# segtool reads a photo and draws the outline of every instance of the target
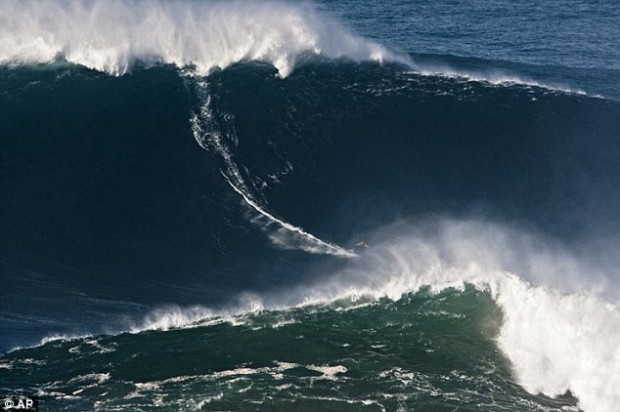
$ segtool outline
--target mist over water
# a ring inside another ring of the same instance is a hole
[[[4,0],[6,12],[2,19],[2,37],[0,63],[22,62],[27,63],[47,63],[60,57],[71,63],[118,75],[127,73],[137,61],[148,66],[160,63],[194,67],[199,72],[205,74],[216,68],[223,68],[242,60],[259,60],[269,62],[284,76],[290,74],[300,54],[311,53],[330,58],[344,58],[356,60],[390,60],[409,61],[405,55],[398,55],[375,43],[355,35],[335,20],[320,12],[310,3],[295,5],[279,2],[215,1],[211,2],[123,1],[53,1],[42,4],[35,1],[12,1]]]
[[[407,292],[419,290],[428,285],[436,292],[451,288],[462,290],[468,284],[489,292],[503,312],[503,321],[496,339],[498,345],[512,363],[518,381],[530,392],[558,396],[569,390],[579,398],[581,407],[586,410],[613,410],[620,400],[616,394],[618,362],[618,325],[620,321],[620,310],[616,304],[618,297],[617,273],[607,271],[607,267],[598,267],[596,262],[585,263],[568,250],[554,244],[552,240],[485,221],[431,219],[415,225],[397,224],[383,229],[370,240],[377,247],[362,258],[358,264],[319,286],[315,296],[328,297],[334,300],[348,295],[382,297],[398,300]],[[301,295],[312,301],[313,292],[303,291]],[[600,296],[604,290],[609,300]]]
[[[246,409],[265,405],[267,395],[276,409],[390,409],[460,407],[466,410],[561,410],[610,411],[617,410],[620,362],[619,184],[620,128],[617,70],[603,55],[587,64],[556,51],[533,60],[504,46],[497,55],[476,54],[456,40],[440,50],[423,44],[434,36],[423,27],[409,44],[393,31],[400,23],[419,20],[406,5],[367,5],[355,11],[347,1],[321,5],[279,2],[3,1],[0,19],[1,234],[0,272],[14,292],[1,300],[1,391],[38,394],[46,405],[61,410],[132,408],[143,410]],[[363,37],[350,27],[369,33],[368,13],[382,21],[397,10],[404,19],[393,27],[377,25],[376,35]],[[610,31],[596,6],[579,24],[600,23],[603,43]],[[421,4],[418,11],[429,19],[442,15],[440,5],[434,14]],[[454,14],[467,18],[458,1]]]

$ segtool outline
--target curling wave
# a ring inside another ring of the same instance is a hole
[[[464,291],[469,284],[481,291],[487,291],[504,314],[495,340],[497,345],[511,362],[513,372],[521,385],[532,394],[542,393],[552,397],[562,396],[569,391],[578,398],[580,408],[586,411],[613,411],[620,401],[616,388],[620,385],[620,349],[616,346],[620,336],[620,308],[602,297],[591,288],[588,292],[581,292],[583,285],[570,274],[588,273],[596,277],[598,269],[579,262],[568,251],[550,246],[547,240],[500,225],[473,220],[467,221],[441,220],[416,231],[402,224],[386,228],[372,236],[376,244],[359,260],[351,261],[351,265],[325,282],[271,295],[240,295],[236,304],[219,311],[199,307],[159,309],[147,317],[141,326],[134,327],[133,332],[204,326],[220,322],[244,323],[250,314],[267,310],[286,311],[279,317],[295,317],[293,308],[315,308],[323,306],[349,310],[376,303],[385,298],[397,302],[425,288],[436,294],[452,289]],[[557,285],[560,278],[565,285]]]
[[[225,68],[236,62],[251,60],[268,62],[276,68],[282,77],[290,74],[301,55],[310,54],[335,59],[410,62],[409,58],[390,51],[376,43],[360,37],[313,5],[307,3],[294,5],[281,2],[220,1],[206,2],[181,1],[177,2],[128,0],[105,1],[97,0],[85,1],[55,0],[47,2],[2,0],[3,13],[0,17],[0,64],[17,63],[47,63],[61,58],[71,63],[117,75],[128,72],[138,62],[147,66],[160,63],[194,67],[200,73],[205,74],[216,68]]]

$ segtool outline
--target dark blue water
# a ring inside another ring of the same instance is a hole
[[[618,7],[603,1],[563,2],[391,2],[325,1],[319,5],[243,2],[197,2],[37,3],[4,1],[0,45],[0,273],[5,290],[0,299],[0,384],[1,393],[39,394],[45,407],[62,410],[130,408],[136,410],[408,410],[564,410],[568,407],[611,412],[619,401],[609,383],[617,382],[617,348],[620,211],[620,36]],[[581,351],[560,350],[561,341]]]

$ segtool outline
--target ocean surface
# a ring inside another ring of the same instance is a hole
[[[206,1],[0,0],[0,400],[16,396],[38,396],[39,411],[620,411],[620,6],[612,0],[448,0]]]

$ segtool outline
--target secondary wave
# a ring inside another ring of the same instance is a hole
[[[0,21],[0,65],[14,62],[31,63],[45,63],[62,58],[69,62],[117,75],[126,73],[138,62],[145,65],[160,63],[194,67],[201,74],[245,60],[265,61],[277,68],[281,77],[290,74],[300,56],[307,53],[332,59],[343,58],[359,61],[364,60],[409,62],[408,58],[390,51],[376,43],[360,37],[310,3],[290,4],[281,2],[221,1],[202,2],[184,1],[179,2],[127,0],[105,1],[97,0],[85,1],[55,0],[47,2],[3,0]]]
[[[324,282],[263,296],[239,295],[237,306],[231,306],[219,312],[200,307],[159,309],[147,318],[142,326],[134,328],[134,332],[153,329],[165,330],[187,326],[194,327],[220,321],[242,322],[238,315],[267,309],[275,310],[312,305],[332,305],[337,302],[351,308],[371,304],[383,298],[399,301],[405,294],[429,287],[435,293],[454,288],[463,291],[467,284],[488,292],[503,311],[503,320],[495,342],[511,362],[513,371],[519,383],[532,394],[542,393],[555,397],[570,392],[579,399],[579,406],[587,411],[613,411],[620,401],[616,388],[620,385],[620,349],[616,346],[620,336],[620,307],[601,298],[592,288],[583,293],[584,274],[590,273],[590,282],[596,277],[598,269],[576,260],[570,252],[551,246],[548,240],[500,225],[479,221],[438,220],[414,231],[409,225],[396,225],[385,228],[372,236],[375,245],[347,268]],[[581,273],[581,282],[570,273]],[[608,286],[598,277],[599,287]]]

